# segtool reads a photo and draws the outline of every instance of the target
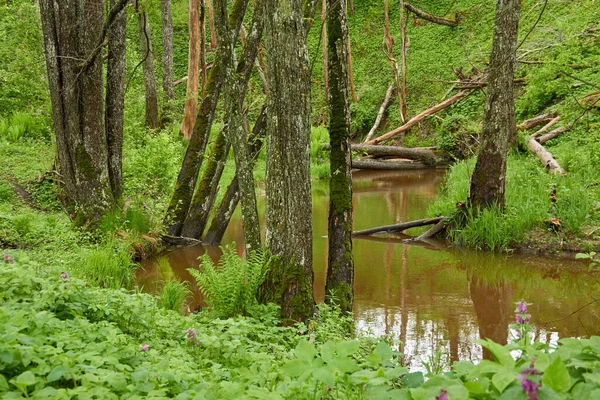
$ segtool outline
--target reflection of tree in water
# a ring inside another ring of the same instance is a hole
[[[511,322],[512,312],[511,306],[513,286],[503,281],[495,282],[497,283],[486,282],[478,276],[473,270],[468,275],[470,297],[473,303],[479,327],[479,334],[482,339],[490,339],[502,345],[507,344],[508,334],[508,327]],[[484,359],[492,359],[492,356],[488,349],[483,348],[483,355]]]

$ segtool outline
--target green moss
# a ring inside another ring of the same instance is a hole
[[[78,173],[82,175],[89,180],[93,180],[97,178],[97,173],[96,169],[93,164],[91,157],[85,149],[83,145],[76,146],[76,164]]]

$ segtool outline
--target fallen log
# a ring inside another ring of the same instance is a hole
[[[545,132],[552,126],[556,124],[560,119],[560,117],[556,117],[554,118],[553,118],[545,125],[537,131],[531,135],[532,138],[536,138],[541,134]]]
[[[547,113],[524,121],[516,127],[521,130],[527,130],[532,128],[543,123],[545,123],[549,121],[555,117],[556,116],[551,113]]]
[[[380,107],[377,117],[373,126],[370,130],[365,140],[366,143],[371,140],[375,134],[376,130],[378,129],[381,122],[386,111],[393,102],[393,97],[394,83],[391,83],[386,91],[386,95]]]
[[[401,232],[408,229],[416,227],[431,225],[436,224],[444,219],[444,217],[438,217],[434,218],[431,218],[412,221],[403,223],[377,227],[353,232],[351,236],[357,236],[372,235],[378,233],[388,233]]]
[[[432,227],[422,234],[414,239],[412,240],[417,241],[421,241],[430,239],[434,237],[443,231],[444,228],[446,223],[446,219],[444,218],[441,220]]]
[[[201,241],[193,238],[183,237],[179,236],[163,235],[161,238],[164,242],[172,245],[181,246],[186,246],[197,245],[202,243]]]
[[[437,168],[445,168],[451,163],[447,161],[440,162],[433,164],[427,164],[423,162],[406,160],[407,161],[395,160],[365,159],[360,160],[352,159],[352,168],[355,169],[384,170],[413,170]]]
[[[395,157],[413,160],[417,160],[432,165],[441,160],[451,160],[449,154],[443,151],[439,151],[426,148],[409,148],[397,146],[369,145],[359,144],[352,144],[350,150],[376,157]],[[327,149],[331,146],[327,143],[322,146]]]
[[[549,151],[546,150],[541,144],[536,141],[535,137],[530,137],[527,143],[527,146],[530,151],[539,158],[546,169],[550,172],[554,174],[559,173],[565,175],[566,173],[560,166]]]
[[[554,138],[567,131],[571,129],[571,124],[569,124],[569,125],[557,128],[537,138],[537,142],[541,144],[542,145],[548,141]]]
[[[426,117],[432,115],[441,110],[467,97],[474,92],[474,89],[466,89],[459,92],[453,96],[438,104],[424,111],[412,118],[403,125],[381,136],[364,143],[367,145],[375,145],[399,134],[407,131]]]
[[[434,23],[448,26],[453,27],[458,26],[459,22],[459,18],[458,13],[453,20],[440,17],[427,12],[421,10],[407,3],[404,3],[404,7],[409,11],[413,13],[420,18]]]

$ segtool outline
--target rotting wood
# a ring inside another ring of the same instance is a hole
[[[549,121],[555,117],[555,115],[551,113],[546,113],[530,119],[526,120],[525,120],[520,124],[517,127],[517,129],[522,130],[527,130],[532,128],[543,123],[545,123]]]
[[[560,173],[561,174],[566,175],[566,173],[560,166],[551,153],[545,149],[542,145],[535,140],[535,137],[531,136],[527,143],[527,146],[530,151],[539,158],[546,169],[550,172],[554,174]]]
[[[552,139],[567,131],[569,131],[571,127],[571,123],[567,125],[562,127],[559,127],[549,132],[548,133],[537,138],[538,143],[543,144]]]
[[[459,92],[453,96],[442,102],[424,111],[412,118],[405,124],[381,136],[364,143],[370,145],[374,145],[391,138],[399,134],[407,131],[428,116],[430,116],[443,109],[467,97],[474,92],[474,89],[466,89]]]
[[[383,160],[372,159],[364,160],[358,160],[352,159],[352,168],[355,169],[384,170],[413,170],[439,168],[445,168],[451,163],[447,162],[440,162],[432,165],[421,162],[415,161]]]
[[[398,224],[389,225],[376,227],[358,231],[354,231],[351,236],[357,236],[372,235],[378,233],[390,233],[401,232],[408,229],[418,227],[436,224],[444,220],[445,217],[437,217],[433,218],[430,218],[411,221]]]
[[[165,235],[164,234],[161,238],[164,242],[171,245],[180,246],[186,246],[197,245],[202,243],[201,241],[193,238],[177,236]]]
[[[386,111],[393,102],[393,97],[394,83],[391,83],[388,87],[387,92],[386,90],[386,95],[380,107],[377,117],[373,126],[370,130],[365,139],[365,143],[371,140],[375,134],[380,125],[384,115]]]
[[[419,9],[415,7],[408,3],[404,2],[404,7],[409,11],[413,13],[420,18],[434,23],[448,26],[453,27],[458,26],[460,21],[458,13],[453,20],[437,16]]]
[[[545,132],[551,127],[557,123],[561,119],[558,116],[554,118],[550,120],[550,121],[537,131],[531,135],[531,137],[536,138],[540,135]]]

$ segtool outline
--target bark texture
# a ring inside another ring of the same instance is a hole
[[[163,122],[170,121],[173,112],[175,96],[174,91],[173,50],[173,32],[172,19],[171,0],[161,0],[162,37],[162,62],[163,74],[162,79],[164,99]]]
[[[126,12],[123,8],[116,16],[108,31],[108,52],[107,65],[106,106],[105,120],[108,155],[108,169],[111,188],[114,198],[118,200],[122,194],[122,157],[124,114],[124,107],[126,64]],[[111,0],[111,7],[115,7],[115,0]]]
[[[514,69],[520,8],[520,0],[498,0],[496,7],[495,24],[492,50],[488,72],[488,89],[486,101],[482,135],[482,139],[475,169],[471,178],[468,203],[474,208],[484,208],[493,206],[504,207],[505,197],[505,183],[506,161],[509,141],[516,135],[516,127],[514,111]]]
[[[219,95],[224,78],[226,56],[225,52],[231,48],[226,44],[228,37],[237,37],[242,21],[245,9],[247,5],[247,0],[235,0],[229,22],[234,27],[234,35],[229,36],[227,9],[219,0],[215,13],[215,21],[219,38],[219,43],[216,56],[203,90],[203,100],[198,110],[193,132],[189,142],[177,180],[174,192],[170,201],[165,218],[165,224],[167,228],[167,233],[172,236],[180,236],[190,205],[207,144]]]
[[[338,301],[342,311],[351,312],[353,304],[354,263],[352,251],[352,189],[351,156],[349,143],[350,131],[350,112],[349,108],[347,56],[344,30],[348,30],[346,18],[346,0],[330,0],[328,5],[327,30],[329,40],[328,47],[328,63],[330,78],[329,98],[330,120],[329,132],[330,138],[330,195],[328,225],[328,264],[326,284],[326,301]]]
[[[265,32],[268,64],[267,77],[269,86],[267,128],[266,217],[266,246],[276,259],[260,290],[260,299],[264,302],[274,302],[280,305],[282,318],[306,322],[314,313],[312,254],[312,230],[309,158],[310,136],[310,74],[302,9],[302,3],[298,0],[266,0],[265,17]]]
[[[196,118],[197,107],[198,101],[200,57],[201,44],[200,35],[199,10],[199,0],[189,0],[189,19],[188,23],[189,37],[188,60],[188,75],[186,95],[186,99],[184,107],[184,116],[181,127],[181,132],[184,137],[189,139],[192,135]]]
[[[151,33],[148,14],[144,11],[139,11],[137,16],[138,18],[138,27],[140,39],[140,45],[144,79],[146,108],[145,106],[145,118],[146,126],[152,129],[159,128],[158,109],[158,99],[154,66],[154,57],[152,48]]]
[[[58,168],[64,182],[68,206],[79,223],[98,218],[115,204],[109,176],[107,143],[103,105],[103,85],[102,62],[99,52],[95,52],[97,42],[103,35],[103,11],[102,2],[68,0],[62,1],[40,0],[40,10],[44,40],[44,45],[57,149]],[[87,60],[83,66],[80,61]]]

